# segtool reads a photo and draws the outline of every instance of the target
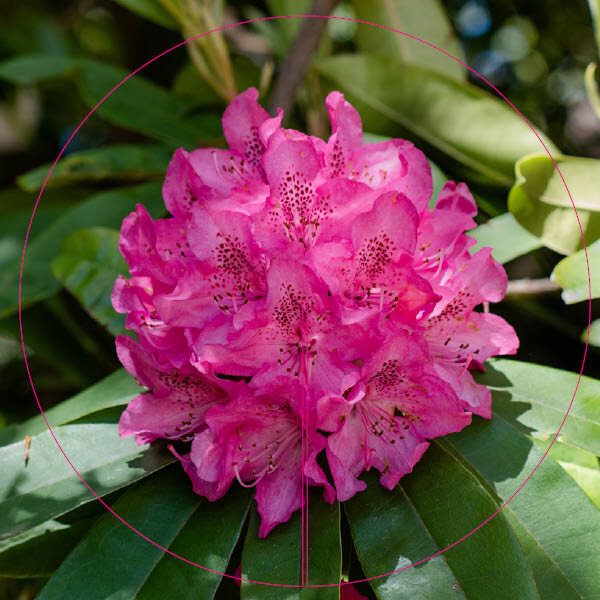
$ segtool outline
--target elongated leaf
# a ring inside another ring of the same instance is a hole
[[[548,455],[562,466],[565,470],[577,483],[586,493],[600,510],[600,457],[597,456],[590,452],[556,441],[552,446]],[[545,451],[549,445],[549,441],[541,441],[534,438],[530,438]]]
[[[185,146],[188,150],[219,137],[221,133],[220,114],[204,114],[194,117],[184,117],[191,104],[137,74],[121,85],[97,110],[97,114],[113,124],[138,132],[173,146]],[[89,106],[94,106],[129,74],[125,71],[113,66],[95,61],[84,61],[79,86],[80,93]]]
[[[586,493],[600,511],[600,471],[598,467],[594,468],[583,466],[576,463],[565,461],[558,462]]]
[[[583,247],[581,233],[578,220],[562,181],[551,160],[547,155],[535,154],[521,159],[516,164],[517,181],[510,191],[508,203],[509,209],[521,225],[541,240],[543,244],[562,254],[569,254]],[[598,193],[600,186],[600,160],[560,156],[555,156],[556,161],[570,190],[578,212],[586,242],[589,245],[600,237],[600,197]]]
[[[97,181],[108,180],[125,182],[142,180],[164,175],[172,154],[172,149],[162,146],[144,146],[125,144],[96,149],[83,151],[71,154],[61,159],[54,169],[48,182],[46,188],[60,187],[83,181]],[[24,189],[32,192],[40,189],[50,170],[52,163],[48,163],[24,174],[17,178],[17,183]]]
[[[587,247],[587,261],[585,251],[581,250],[561,260],[556,266],[552,274],[552,279],[563,288],[562,297],[566,305],[590,299],[590,282],[591,284],[591,298],[600,297],[600,240]],[[589,274],[588,271],[588,261],[589,263]]]
[[[112,306],[110,293],[118,275],[128,275],[129,269],[118,248],[119,232],[108,228],[92,228],[77,231],[66,238],[62,245],[58,255],[52,264],[52,270],[55,276],[81,303],[88,312],[114,335],[125,333],[125,315],[118,314]]]
[[[432,445],[413,473],[402,480],[397,490],[391,493],[375,489],[369,492],[380,496],[374,503],[362,503],[359,495],[348,513],[357,549],[364,570],[372,575],[385,573],[387,568],[398,569],[423,559],[458,540],[497,510],[497,503],[477,479],[453,456],[437,445]],[[503,515],[497,515],[479,531],[438,557],[427,567],[414,567],[393,577],[374,580],[372,584],[381,599],[404,597],[428,599],[438,597],[453,598],[538,598],[527,563],[516,538]],[[408,531],[404,529],[403,516],[407,517]],[[374,529],[379,532],[379,542],[375,541]],[[389,518],[386,508],[392,510]]]
[[[546,458],[520,491],[502,511],[513,527],[527,555],[542,600],[592,598],[600,594],[600,582],[596,576],[600,567],[600,514],[588,497],[565,471],[550,458]],[[543,455],[541,450],[496,413],[490,423],[477,418],[472,425],[461,432],[444,438],[449,448],[467,467],[472,469],[501,501],[507,501],[531,473]],[[585,548],[586,560],[581,560],[581,548]],[[499,392],[494,392],[495,401]]]
[[[328,587],[309,587],[299,588],[302,584],[302,553],[301,514],[298,510],[288,522],[277,526],[266,539],[258,539],[260,520],[257,512],[253,509],[242,557],[242,577],[249,580],[287,585],[292,587],[269,586],[242,582],[242,600],[276,599],[281,600],[333,600],[339,598],[339,590],[338,586]],[[340,517],[338,504],[329,505],[324,501],[320,490],[310,490],[307,512],[309,529],[307,549],[308,571],[308,585],[339,584],[341,577],[341,545],[339,523]]]
[[[94,526],[61,566],[40,594],[39,599],[64,598],[66,589],[69,595],[88,599],[123,598],[212,598],[221,577],[172,557],[145,540],[111,515],[106,513]],[[192,561],[218,571],[224,572],[246,516],[250,495],[237,488],[217,503],[210,503],[194,494],[189,481],[180,468],[176,467],[164,471],[129,489],[113,506],[115,512],[149,538]]]
[[[113,373],[82,392],[44,411],[45,416],[52,427],[66,424],[102,410],[114,407],[123,406],[144,390],[137,385],[134,378],[123,369],[119,369]],[[25,435],[32,436],[47,431],[47,425],[40,414],[21,423],[0,429],[0,447],[23,440]]]
[[[67,211],[44,231],[40,233],[27,249],[23,273],[22,298],[23,306],[47,297],[58,291],[60,285],[51,272],[51,264],[56,256],[61,243],[67,235],[81,228],[96,226],[102,226],[119,228],[124,217],[132,211],[137,203],[143,203],[154,218],[163,214],[164,206],[161,194],[161,185],[157,183],[149,183],[137,187],[117,189],[97,194]],[[0,318],[13,312],[17,309],[19,265],[15,264],[13,270],[8,272],[0,283]],[[33,227],[37,229],[34,219]]]
[[[362,55],[338,55],[321,61],[317,66],[319,73],[346,94],[359,110],[366,130],[376,133],[387,133],[398,125],[478,173],[497,183],[508,184],[512,181],[515,160],[540,149],[539,141],[520,117],[505,104],[477,87],[459,82],[432,71],[411,65],[404,65],[390,58]],[[550,141],[545,140],[552,152],[557,150]]]
[[[0,63],[0,78],[15,84],[24,85],[31,85],[46,80],[73,74],[79,69],[79,63],[74,59],[64,56],[37,54],[28,54],[14,57]]]
[[[458,58],[462,58],[462,53],[442,3],[438,0],[426,0],[417,3],[412,0],[384,0],[380,2],[366,2],[354,0],[353,6],[357,19],[387,26],[420,38],[448,52]],[[461,64],[423,43],[404,35],[360,23],[357,29],[357,43],[361,52],[394,57],[405,63],[425,67],[462,81],[466,79],[465,69]]]
[[[40,577],[52,574],[98,517],[98,515],[87,516],[70,523],[57,520],[51,520],[39,525],[24,533],[0,542],[0,575],[10,577]]]
[[[493,257],[503,264],[542,246],[541,241],[519,225],[511,213],[505,213],[492,219],[470,231],[469,235],[475,238],[479,243],[471,249],[473,253],[486,246],[491,247]]]
[[[555,434],[567,410],[577,383],[578,374],[533,364],[503,359],[489,361],[486,373],[477,377],[478,382],[488,386],[494,391],[494,409],[504,418],[524,432],[544,440]],[[600,381],[586,376],[581,379],[573,405],[559,437],[562,442],[582,448],[600,455]]]
[[[218,574],[225,572],[232,552],[237,542],[246,518],[252,494],[237,486],[216,504],[202,500],[199,506],[171,545],[169,549],[183,557],[218,573],[213,573],[188,564],[165,553],[135,597],[140,600],[161,600],[173,594],[181,598],[193,597],[212,598],[222,577]],[[185,480],[189,491],[189,481]]]
[[[184,146],[190,149],[219,138],[221,134],[220,113],[187,114],[195,103],[183,99],[141,76],[137,74],[124,83],[102,103],[95,113],[111,123],[175,146]],[[32,54],[24,58],[11,59],[0,64],[0,77],[17,84],[40,82],[49,78],[71,76],[76,78],[81,96],[88,106],[93,107],[130,74],[126,71],[115,66],[95,60],[37,55]]]
[[[113,0],[117,3],[123,6],[133,12],[157,24],[170,29],[178,29],[178,24],[175,18],[169,13],[160,0]]]
[[[76,475],[59,450],[49,431],[32,437],[28,463],[24,461],[24,443],[16,443],[0,448],[0,539],[5,539],[22,533],[46,521],[57,517],[95,498]],[[104,495],[129,484],[146,476],[174,460],[171,454],[158,445],[137,446],[131,438],[121,439],[118,434],[116,424],[87,424],[83,425],[65,425],[54,430],[56,436],[68,457],[84,478],[98,495]]]
[[[379,577],[370,582],[378,597],[383,600],[405,597],[426,600],[435,597],[442,597],[462,599],[466,598],[465,593],[460,587],[444,555],[438,556],[414,568],[408,569],[387,577],[378,576],[401,569],[437,552],[439,548],[403,489],[399,487],[390,492],[381,487],[374,472],[364,477],[367,484],[367,489],[343,505],[349,520],[357,554],[367,577]]]

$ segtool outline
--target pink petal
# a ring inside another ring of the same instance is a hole
[[[326,97],[326,105],[330,116],[332,133],[327,145],[327,162],[329,169],[330,177],[334,178],[346,173],[348,163],[354,151],[359,149],[362,145],[362,123],[358,113],[340,92],[334,91]]]
[[[259,135],[259,130],[261,126],[269,117],[268,113],[257,103],[259,93],[256,88],[251,87],[237,96],[225,110],[222,121],[224,134],[229,147],[241,155],[260,172],[262,168],[262,156],[265,150],[265,146]]]
[[[165,206],[173,216],[186,219],[193,205],[201,201],[205,201],[212,196],[210,188],[204,185],[201,178],[190,163],[190,154],[181,148],[176,150],[167,170],[162,190]]]
[[[129,404],[120,421],[119,430],[121,436],[136,435],[136,443],[145,443],[160,437],[175,439],[186,437],[197,430],[204,422],[204,414],[210,407],[227,399],[226,393],[206,376],[181,369],[173,369],[159,365],[141,345],[127,336],[117,336],[116,343],[118,357],[125,368],[141,384],[149,389],[151,393],[138,396]]]

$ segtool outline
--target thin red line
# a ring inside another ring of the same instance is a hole
[[[87,120],[106,99],[124,83],[147,66],[172,51],[194,40],[218,31],[255,22],[288,18],[325,18],[349,21],[372,26],[399,34],[420,42],[440,52],[459,63],[483,81],[511,106],[514,111],[521,117],[537,138],[550,158],[563,183],[575,212],[582,237],[588,275],[589,300],[588,305],[588,332],[579,376],[569,405],[558,430],[543,456],[526,479],[505,503],[477,527],[452,544],[430,556],[403,568],[381,575],[354,581],[330,584],[313,585],[308,587],[328,587],[362,582],[389,576],[425,562],[447,551],[477,531],[502,510],[516,495],[530,479],[546,457],[557,439],[571,410],[582,376],[589,345],[589,330],[591,323],[591,279],[588,254],[581,222],[572,195],[554,158],[535,129],[509,99],[489,81],[474,69],[448,52],[418,37],[388,26],[348,17],[317,15],[284,15],[256,18],[222,26],[187,39],[160,53],[137,68],[109,91],[89,112],[73,132],[59,153],[43,183],[33,209],[26,233],[19,274],[18,311],[19,328],[26,371],[37,404],[48,429],[59,449],[77,476],[99,502],[121,522],[157,548],[187,563],[210,572],[239,581],[279,587],[298,588],[303,586],[295,584],[278,584],[250,580],[219,572],[198,564],[179,555],[150,539],[124,520],[90,487],[77,470],[63,450],[47,420],[36,392],[25,351],[22,320],[22,281],[25,253],[34,216],[48,181],[56,165],[75,136]]]
[[[305,476],[304,477],[305,453],[305,389],[303,379],[303,347],[304,345],[303,310],[302,304],[300,302],[300,342],[301,346],[300,365],[301,399],[301,437],[302,443],[300,471],[301,469],[301,495],[302,499],[301,506],[301,587],[304,587],[305,573],[305,531],[306,513],[307,507],[304,498]]]

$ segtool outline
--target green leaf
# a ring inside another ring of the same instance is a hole
[[[592,453],[584,450],[555,441],[550,450],[548,455],[562,466],[566,471],[586,493],[600,510],[600,458]],[[550,443],[532,438],[545,451]]]
[[[115,189],[97,194],[68,210],[28,245],[23,271],[22,300],[24,306],[52,295],[61,288],[51,271],[51,264],[58,252],[60,245],[66,236],[79,229],[87,227],[100,226],[119,228],[124,217],[134,210],[137,203],[143,203],[154,218],[164,214],[164,205],[161,193],[161,183],[148,183],[136,187]],[[15,263],[14,268],[3,273],[0,282],[0,318],[17,310],[19,265]]]
[[[125,316],[117,313],[112,306],[110,294],[118,275],[128,275],[129,271],[127,264],[121,255],[118,247],[119,231],[99,227],[77,231],[66,238],[61,246],[58,256],[52,264],[52,270],[55,276],[81,303],[88,312],[114,335],[125,333]]]
[[[96,113],[111,123],[137,132],[173,146],[183,146],[190,150],[221,136],[220,115],[209,113],[194,117],[185,116],[191,104],[137,74],[124,83],[100,105]],[[124,70],[101,62],[86,60],[83,64],[82,74],[79,83],[79,90],[86,103],[93,107],[129,74]]]
[[[588,339],[588,328],[589,330],[589,344],[593,346],[600,347],[600,319],[596,319],[591,322],[590,326],[585,329],[581,336],[581,340],[585,343]]]
[[[70,521],[64,520],[51,520],[41,524],[24,533],[0,542],[0,576],[15,577],[40,577],[52,574],[98,517],[96,513]]]
[[[249,509],[251,494],[237,485],[222,499],[215,503],[210,503],[203,499],[197,509],[169,549],[182,557],[215,571],[225,573],[231,554],[238,540]],[[195,597],[212,598],[222,578],[220,575],[190,565],[169,555],[163,555],[144,585],[135,597],[140,600],[163,600],[173,594],[181,598]],[[186,477],[186,484],[189,493],[190,484]]]
[[[552,278],[563,289],[562,297],[566,305],[590,299],[590,281],[591,283],[591,298],[600,298],[600,239],[595,242],[587,246],[587,261],[585,251],[581,250],[563,259],[556,265],[552,274]],[[589,274],[588,271],[588,261],[589,263]]]
[[[386,133],[398,126],[431,145],[472,170],[496,183],[508,185],[512,182],[515,162],[522,156],[540,150],[539,142],[527,125],[508,105],[473,85],[459,82],[435,72],[412,65],[404,65],[393,59],[369,55],[338,55],[321,60],[316,67],[319,73],[347,95],[360,113],[366,130],[376,133]],[[556,151],[554,145],[542,135],[551,151]]]
[[[547,457],[518,493],[502,511],[513,527],[527,556],[542,600],[594,598],[600,593],[600,581],[597,576],[600,565],[600,514],[586,494],[560,466]],[[495,412],[492,420],[487,422],[477,417],[472,424],[460,433],[450,435],[440,442],[480,478],[501,503],[507,501],[525,481],[544,454],[529,438],[521,433]],[[581,548],[585,548],[586,560],[581,560]],[[493,391],[494,403],[501,393]],[[534,377],[527,375],[526,382]]]
[[[31,437],[29,458],[26,464],[24,458],[24,442],[0,447],[0,540],[17,535],[95,499],[72,469],[58,448],[49,431]],[[176,459],[159,445],[137,446],[132,438],[123,439],[119,437],[116,424],[82,424],[57,427],[54,432],[63,449],[81,475],[100,497],[146,476]]]
[[[70,154],[64,157],[57,163],[47,184],[46,188],[57,188],[79,182],[94,182],[106,180],[128,182],[163,176],[173,154],[172,149],[162,146],[122,144],[99,149],[87,150]],[[50,170],[52,163],[48,163],[32,170],[18,177],[17,182],[23,189],[31,192],[38,191],[42,186]]]
[[[586,493],[594,503],[599,510],[600,508],[600,471],[597,467],[593,468],[582,466],[576,463],[565,461],[559,461],[559,463]]]
[[[301,586],[301,512],[297,511],[288,522],[279,525],[264,539],[258,539],[260,518],[256,510],[252,510],[249,528],[245,541],[242,558],[242,577],[249,580],[295,586]],[[341,547],[339,503],[327,504],[323,498],[321,490],[310,489],[307,510],[309,531],[307,548],[308,564],[308,585],[338,584],[341,579]],[[242,582],[242,600],[266,600],[270,599],[283,600],[334,600],[339,598],[339,587],[287,587],[269,586]]]
[[[218,575],[193,566],[167,554],[142,538],[110,514],[105,514],[94,526],[52,577],[38,598],[42,600],[63,599],[67,588],[71,597],[89,600],[112,598],[162,599],[171,597],[186,598],[212,598],[221,579]],[[166,470],[127,490],[113,506],[114,511],[130,524],[152,540],[189,560],[224,573],[246,516],[250,497],[245,490],[235,489],[219,502],[211,503],[193,493],[189,480],[179,467]]]
[[[362,477],[367,483],[367,489],[343,504],[350,523],[357,554],[367,577],[376,577],[405,567],[437,552],[439,548],[403,488],[399,486],[390,492],[380,485],[374,472]],[[461,589],[443,553],[420,565],[389,576],[373,579],[370,583],[380,600],[394,599],[400,597],[428,600],[433,597],[465,599],[465,594]]]
[[[580,226],[563,182],[550,157],[545,154],[535,154],[521,158],[515,166],[517,179],[509,194],[508,205],[510,211],[521,225],[541,240],[543,244],[562,254],[569,254],[583,247]],[[590,244],[600,237],[600,197],[597,191],[600,187],[600,160],[567,156],[553,155],[573,198],[578,213],[586,243]]]
[[[0,63],[0,78],[18,85],[30,85],[47,80],[74,74],[79,70],[79,62],[75,59],[64,56],[37,54],[27,54],[14,57]]]
[[[40,82],[51,77],[75,76],[82,99],[92,108],[119,84],[118,89],[102,102],[95,113],[113,124],[156,139],[173,146],[184,146],[191,149],[212,141],[221,137],[221,127],[220,114],[209,112],[193,115],[188,114],[193,104],[138,74],[120,84],[130,73],[118,67],[96,60],[46,56],[33,54],[0,63],[0,77],[17,84]]]
[[[483,247],[491,247],[493,257],[503,264],[539,248],[542,244],[539,239],[520,226],[511,213],[505,213],[492,219],[470,231],[469,235],[477,240],[478,244],[471,249],[472,254]]]
[[[44,411],[47,420],[51,427],[62,425],[78,420],[88,415],[107,409],[126,405],[126,404],[145,389],[138,386],[133,377],[123,369],[120,369],[78,394]],[[11,425],[0,430],[0,446],[16,443],[23,440],[25,435],[32,436],[46,431],[47,427],[43,417],[39,414],[19,424]]]
[[[167,28],[177,30],[179,25],[175,18],[169,13],[160,0],[113,0],[117,3],[123,6],[133,12],[157,24]]]
[[[359,0],[353,0],[353,6],[357,19],[384,25],[412,35],[441,48],[457,58],[462,59],[462,52],[454,33],[443,5],[439,0],[423,0],[417,3],[412,0],[385,0],[381,2],[366,2]],[[461,81],[466,79],[465,69],[461,64],[423,43],[401,34],[364,24],[359,24],[357,31],[357,45],[361,52],[393,57],[404,63],[425,67]]]
[[[348,515],[359,559],[367,576],[375,576],[404,567],[423,559],[455,542],[478,525],[498,509],[497,503],[476,477],[451,454],[435,443],[429,449],[411,474],[402,479],[398,487],[390,493],[371,478],[368,488],[347,503]],[[467,539],[426,563],[389,577],[372,580],[371,584],[381,600],[403,597],[427,600],[431,598],[532,598],[537,598],[536,590],[525,558],[517,540],[504,516],[499,514]]]
[[[494,410],[510,423],[522,431],[540,439],[547,439],[554,436],[560,425],[573,395],[578,379],[578,374],[534,364],[504,359],[494,359],[487,363],[488,367],[486,373],[477,376],[477,381],[491,388],[494,394]],[[560,441],[600,455],[600,381],[594,378],[582,376],[573,404],[559,437]]]

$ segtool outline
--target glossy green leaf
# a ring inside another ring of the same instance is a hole
[[[138,74],[125,82],[98,107],[97,114],[111,123],[137,132],[173,146],[183,146],[190,150],[221,136],[220,114],[203,114],[196,116],[185,116],[190,107],[190,103],[178,97]],[[129,74],[125,70],[97,61],[84,61],[79,84],[80,93],[88,105],[94,106],[101,100]]]
[[[404,567],[423,559],[455,542],[477,526],[497,509],[497,503],[476,477],[451,454],[436,444],[432,445],[411,474],[402,479],[397,489],[390,493],[373,481],[364,502],[359,493],[348,505],[348,514],[358,555],[367,576],[374,576]],[[515,535],[503,516],[498,515],[477,532],[433,560],[390,577],[373,580],[371,584],[381,600],[403,597],[427,600],[431,598],[537,598],[535,587],[526,561]]]
[[[238,540],[247,515],[252,495],[239,486],[235,486],[224,498],[215,503],[210,503],[203,499],[194,513],[168,549],[185,558],[219,573],[225,573],[231,554]],[[190,565],[165,553],[135,597],[139,600],[163,600],[171,595],[181,598],[191,597],[212,598],[222,578],[218,573],[213,573]],[[189,493],[189,482],[186,477],[186,485]]]
[[[573,395],[578,379],[578,374],[534,364],[504,359],[495,359],[487,363],[488,367],[485,374],[477,375],[477,381],[491,388],[494,393],[494,410],[505,419],[522,431],[540,439],[547,439],[555,434],[563,419]],[[560,433],[559,440],[566,443],[600,455],[600,380],[583,376],[568,417]]]
[[[76,73],[79,68],[79,63],[74,59],[69,57],[63,56],[36,54],[22,54],[4,61],[0,63],[0,78],[19,85],[31,85],[43,81]]]
[[[96,600],[115,598],[163,599],[171,597],[184,598],[212,598],[221,578],[220,576],[186,563],[167,554],[138,535],[110,514],[104,514],[64,562],[39,595],[40,600],[63,599],[67,589],[70,596]],[[221,572],[225,571],[246,515],[250,497],[246,490],[235,489],[217,503],[210,503],[193,493],[189,480],[180,467],[166,470],[127,490],[113,506],[114,511],[130,524],[152,540],[189,560]]]
[[[542,244],[539,239],[520,226],[511,213],[505,213],[492,219],[470,231],[469,235],[477,240],[478,244],[471,249],[472,254],[483,247],[491,247],[493,257],[503,264],[539,248]]]
[[[242,556],[242,577],[249,580],[286,585],[291,587],[269,586],[242,582],[242,600],[249,600],[331,600],[339,599],[339,587],[292,587],[302,585],[301,556],[301,512],[297,511],[288,522],[279,525],[264,539],[258,539],[260,518],[256,510],[253,510]],[[341,579],[341,549],[339,504],[328,505],[323,499],[321,490],[311,489],[307,508],[309,530],[307,547],[308,563],[308,574],[305,573],[305,580],[311,586],[339,583]]]
[[[24,441],[0,447],[0,540],[17,535],[94,499],[93,495],[77,476],[63,456],[49,432],[44,432],[31,438],[29,458],[26,464],[24,458]],[[119,438],[116,424],[82,424],[57,427],[54,432],[63,449],[79,472],[98,495],[104,495],[145,477],[151,473],[174,461],[174,457],[159,445],[137,446],[132,438]]]
[[[174,17],[165,7],[161,0],[113,0],[117,3],[123,6],[133,12],[157,24],[170,29],[178,29],[179,25]]]
[[[60,187],[79,182],[94,182],[106,180],[125,182],[133,182],[151,178],[164,176],[165,172],[173,153],[171,149],[163,146],[122,144],[98,149],[87,150],[70,154],[60,160],[54,169],[50,178],[47,183],[46,189]],[[17,182],[22,188],[28,191],[39,191],[43,184],[53,163],[48,163],[32,170],[18,177]]]
[[[521,225],[541,240],[543,244],[562,254],[569,254],[583,247],[580,226],[563,182],[550,157],[545,154],[536,154],[522,158],[516,163],[517,181],[509,193],[508,206],[510,211]],[[590,244],[600,237],[600,196],[597,191],[600,187],[600,160],[565,156],[553,155],[570,191],[578,213],[586,243]]]
[[[590,296],[590,282],[591,284],[591,298],[600,298],[600,239],[595,242],[587,246],[587,261],[585,251],[581,250],[561,260],[556,266],[552,274],[552,278],[563,289],[562,296],[564,303],[569,304],[589,300]]]
[[[133,377],[123,369],[120,369],[78,394],[44,411],[47,420],[51,427],[63,425],[106,409],[125,405],[145,389],[138,386]],[[41,414],[33,417],[19,424],[11,425],[0,430],[0,447],[23,440],[25,435],[36,435],[47,430],[46,424]]]
[[[461,59],[462,53],[443,5],[440,0],[423,0],[419,2],[412,0],[385,0],[381,2],[366,2],[359,0],[353,0],[353,6],[357,19],[374,23],[393,28],[424,40]],[[358,47],[362,52],[397,58],[402,62],[427,68],[462,81],[466,79],[465,69],[461,64],[451,58],[423,43],[401,34],[364,24],[359,24],[356,35]]]
[[[515,161],[524,155],[539,150],[540,143],[527,125],[508,105],[473,85],[459,82],[435,72],[412,65],[404,65],[390,58],[362,55],[339,55],[321,60],[317,66],[320,74],[348,96],[360,113],[366,130],[376,133],[385,133],[399,126],[476,172],[497,183],[509,185],[512,181]],[[542,136],[551,151],[557,151],[552,143]]]
[[[33,302],[50,296],[60,288],[60,284],[52,274],[51,265],[64,238],[71,233],[81,228],[97,226],[120,228],[123,218],[135,209],[136,203],[143,203],[155,219],[164,213],[164,208],[160,183],[149,183],[134,187],[117,189],[97,194],[68,210],[41,233],[28,246],[25,258],[23,274],[22,301],[25,306]],[[0,318],[17,310],[19,265],[15,264],[13,269],[3,274],[0,284]]]
[[[0,576],[15,577],[38,577],[47,576],[52,574],[98,517],[97,513],[69,522],[58,519],[45,522],[24,533],[0,542]]]
[[[357,554],[367,577],[378,577],[370,582],[379,599],[386,600],[405,596],[416,600],[442,597],[462,599],[466,597],[450,567],[444,554],[437,556],[415,568],[411,568],[386,577],[377,576],[404,568],[437,552],[439,548],[402,487],[398,487],[389,492],[379,484],[377,475],[370,473],[363,478],[367,483],[367,489],[343,505],[350,523]]]
[[[589,338],[589,344],[593,346],[600,347],[600,319],[596,319],[591,322],[590,326],[585,329],[581,336],[581,340],[585,343]],[[589,334],[587,333],[589,328]]]
[[[600,580],[596,577],[600,566],[600,514],[586,494],[564,470],[550,458],[546,458],[518,493],[502,511],[517,534],[533,572],[541,600],[591,598],[600,594]],[[509,500],[538,464],[544,453],[529,438],[521,433],[496,412],[490,422],[475,417],[473,424],[461,432],[446,437],[442,442],[467,468],[471,469],[501,502]],[[493,391],[494,403],[503,392]],[[581,560],[582,548],[586,549],[586,560]]]
[[[65,238],[57,257],[52,264],[52,273],[81,303],[88,312],[114,335],[125,333],[125,315],[118,314],[112,306],[110,293],[118,276],[129,274],[129,269],[119,250],[118,243],[120,233],[116,230],[100,227],[80,230]]]
[[[562,466],[566,471],[586,493],[600,510],[600,457],[590,452],[556,441],[552,445],[548,455]],[[547,448],[550,441],[542,441],[532,438],[536,444],[542,447],[544,452]]]

